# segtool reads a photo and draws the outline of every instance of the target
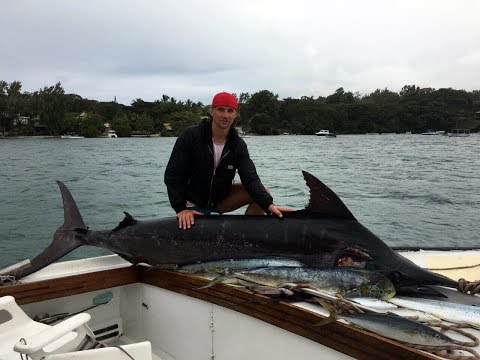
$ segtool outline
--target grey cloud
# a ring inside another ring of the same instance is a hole
[[[358,1],[348,0],[334,2],[269,0],[230,2],[215,0],[197,1],[115,0],[73,0],[67,1],[33,0],[13,1],[1,0],[0,22],[6,34],[0,38],[0,78],[7,81],[20,80],[29,92],[61,80],[67,92],[99,100],[110,100],[114,96],[126,103],[137,97],[152,101],[165,93],[180,99],[207,102],[218,89],[239,93],[270,89],[281,97],[326,96],[339,87],[352,91],[368,92],[387,87],[397,92],[404,84],[472,89],[478,88],[480,83],[480,28],[477,21],[480,5],[478,1],[460,0],[454,3],[444,0],[388,2],[377,0]]]

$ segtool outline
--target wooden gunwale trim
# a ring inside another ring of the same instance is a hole
[[[27,304],[47,300],[78,294],[135,283],[140,281],[140,274],[137,268],[132,267],[99,271],[95,272],[69,276],[27,283],[21,283],[13,285],[0,286],[0,296],[10,295],[13,296],[18,304]]]
[[[0,296],[10,295],[15,297],[18,304],[26,304],[73,295],[140,282],[165,289],[225,307],[253,317],[359,359],[438,359],[436,357],[374,334],[336,322],[319,327],[311,326],[324,318],[311,311],[289,304],[281,302],[277,303],[265,302],[266,297],[255,295],[244,289],[221,284],[206,289],[194,290],[194,288],[205,285],[208,281],[204,279],[186,274],[157,269],[130,266],[126,268],[106,270],[33,282],[0,287]]]
[[[438,359],[436,357],[391,340],[369,332],[337,322],[318,327],[312,325],[322,320],[322,316],[297,306],[281,302],[277,303],[265,302],[265,297],[253,294],[244,289],[222,284],[218,284],[207,289],[195,290],[193,289],[206,284],[208,280],[186,274],[151,268],[140,268],[141,276],[141,282],[162,288],[222,306],[253,317],[351,356],[360,359]]]

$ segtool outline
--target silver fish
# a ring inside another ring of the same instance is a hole
[[[398,306],[421,311],[427,313],[432,314],[444,320],[456,323],[466,323],[476,328],[480,328],[480,308],[475,306],[455,303],[430,299],[401,297],[395,297],[389,300],[392,303]]]
[[[364,314],[336,314],[334,310],[327,304],[323,300],[319,300],[320,304],[330,313],[330,317],[321,322],[319,325],[323,325],[341,318],[357,326],[367,330],[381,335],[388,338],[411,344],[435,346],[442,346],[455,343],[451,338],[428,326],[422,324],[416,321],[411,320],[395,315],[362,313]]]
[[[267,257],[269,258],[249,259],[230,259],[215,261],[204,262],[181,266],[176,270],[193,274],[198,273],[205,273],[222,274],[228,272],[257,268],[268,267],[300,267],[304,265],[299,261],[290,259],[275,257]]]

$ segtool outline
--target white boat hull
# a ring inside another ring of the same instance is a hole
[[[311,327],[327,313],[319,306],[303,303],[293,304],[256,302],[262,298],[235,287],[221,284],[209,289],[197,290],[193,288],[206,283],[205,279],[144,267],[135,267],[116,255],[51,264],[46,268],[23,279],[25,284],[0,288],[0,296],[11,293],[30,317],[43,313],[75,312],[90,305],[95,296],[106,291],[113,292],[113,301],[87,311],[93,317],[89,324],[94,330],[117,325],[120,334],[104,341],[114,344],[123,344],[147,340],[151,342],[154,359],[267,359],[290,360],[294,358],[311,359],[383,358],[402,357],[429,358],[418,351],[371,333],[338,323],[322,327]],[[480,263],[480,250],[473,251],[431,251],[401,252],[422,267],[445,269],[436,271],[455,279],[460,276],[472,280],[480,276],[478,267],[454,269]],[[480,336],[480,331],[470,329],[476,336]]]

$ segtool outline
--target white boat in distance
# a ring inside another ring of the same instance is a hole
[[[0,360],[18,360],[20,354],[12,349],[27,351],[40,345],[39,336],[33,337],[41,330],[44,347],[50,341],[45,350],[53,351],[55,336],[60,341],[70,335],[75,325],[87,323],[94,340],[107,344],[108,348],[47,355],[46,359],[128,359],[116,346],[120,346],[137,360],[244,359],[356,359],[435,359],[433,355],[384,337],[341,322],[315,326],[328,314],[320,306],[303,302],[292,303],[264,301],[265,297],[253,294],[242,287],[220,284],[204,289],[199,288],[209,283],[205,278],[143,265],[134,266],[116,255],[98,257],[55,263],[22,279],[22,283],[0,287]],[[462,277],[467,279],[478,278],[478,265],[480,261],[480,250],[420,250],[398,252],[420,266],[432,268],[437,272],[454,279]],[[452,289],[448,296],[458,295],[461,302],[466,299],[471,305],[480,303],[480,297],[461,294]],[[480,330],[466,327],[464,330],[478,337]],[[480,352],[480,346],[476,345],[472,349]],[[449,331],[447,335],[455,337],[455,333]],[[27,344],[19,342],[24,337]],[[53,320],[61,321],[55,326]]]
[[[64,139],[79,139],[84,138],[84,136],[76,135],[62,135],[61,138]]]
[[[116,138],[118,137],[115,131],[116,130],[109,130],[107,134],[107,137],[110,138]]]
[[[453,129],[451,133],[450,131],[448,134],[449,137],[469,137],[470,135],[470,129]]]
[[[421,135],[444,135],[445,131],[441,130],[443,131],[434,131],[431,130],[421,133]]]
[[[330,132],[329,130],[322,129],[324,130],[320,130],[320,131],[315,133],[316,136],[335,137],[336,137],[336,134],[334,132]]]

